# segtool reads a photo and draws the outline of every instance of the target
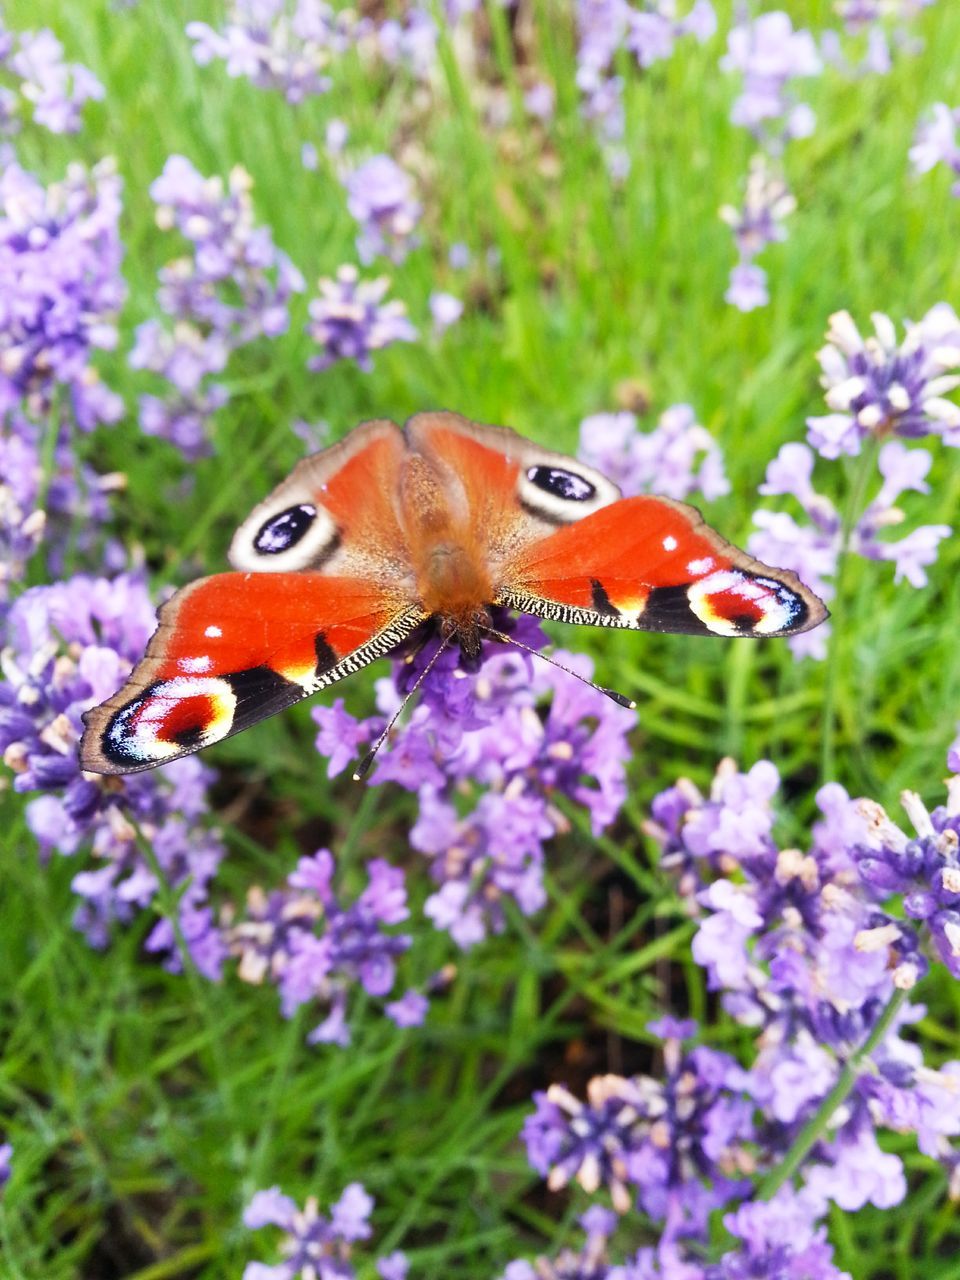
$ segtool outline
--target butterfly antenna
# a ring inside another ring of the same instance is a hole
[[[380,735],[372,748],[362,759],[353,773],[353,780],[358,782],[363,780],[370,769],[377,754],[410,701],[418,691],[444,651],[449,645],[452,635],[444,636],[436,651],[425,666]],[[407,658],[408,663],[413,658]]]
[[[482,627],[484,632],[502,643],[516,647],[564,672],[584,684],[608,697],[618,705],[629,710],[635,710],[637,705],[635,701],[616,691],[598,684],[583,676],[571,668],[566,666],[544,653],[506,634],[489,627]]]

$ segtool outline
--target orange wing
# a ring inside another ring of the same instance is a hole
[[[116,775],[137,772],[196,751],[243,729],[359,669],[398,645],[424,617],[421,610],[356,579],[305,572],[259,574],[227,573],[200,580],[179,591],[159,612],[159,625],[144,657],[115,697],[87,713],[80,752],[83,769]]]
[[[568,456],[548,451],[508,428],[478,424],[451,412],[421,413],[408,420],[404,430],[410,449],[423,453],[444,469],[450,494],[462,504],[464,522],[479,533],[491,568],[496,572],[500,564],[522,546],[541,540],[559,525],[579,520],[620,498],[619,489],[601,473]],[[563,480],[577,496],[565,499],[550,491],[551,481]]]
[[[768,567],[721,538],[691,506],[661,497],[635,497],[620,500],[521,549],[504,567],[497,603],[544,617],[587,624],[695,634],[756,637],[792,634],[812,628],[828,616],[823,602],[790,571]]]

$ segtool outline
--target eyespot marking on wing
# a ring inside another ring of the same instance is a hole
[[[548,454],[540,461],[532,461],[520,471],[517,482],[519,502],[526,510],[550,524],[565,524],[579,519],[616,500],[620,491],[605,476],[574,459]]]
[[[572,471],[557,467],[538,465],[529,467],[526,474],[530,482],[547,493],[566,501],[587,502],[596,495],[596,488],[590,481]]]
[[[313,504],[301,503],[267,519],[254,537],[253,544],[256,551],[264,555],[275,555],[288,550],[303,539],[317,515],[317,509]]]
[[[103,754],[115,764],[130,766],[163,761],[224,737],[229,733],[237,706],[237,695],[228,679],[213,677],[179,676],[160,681],[146,689],[142,695],[121,707],[110,719],[102,739]]]
[[[301,501],[292,501],[288,494],[284,502],[276,504],[276,510],[258,511],[256,519],[248,519],[235,534],[230,551],[230,559],[237,569],[249,572],[293,572],[317,569],[334,554],[340,544],[341,535],[336,523],[327,511],[304,496]]]
[[[728,636],[749,635],[759,636],[775,635],[801,627],[808,610],[804,599],[783,582],[734,569],[726,569],[712,573],[687,588],[687,596],[690,610],[711,633]]]

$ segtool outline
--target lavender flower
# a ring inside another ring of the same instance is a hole
[[[41,429],[17,410],[8,412],[6,424],[0,431],[0,619],[12,584],[22,580],[28,561],[43,543],[46,547],[46,563],[51,572],[60,572],[68,545],[81,552],[88,549],[109,514],[108,493],[124,484],[124,477],[116,474],[100,476],[84,464],[78,464],[71,451],[67,427],[59,430],[49,462],[50,474],[45,477],[41,454]]]
[[[422,211],[420,204],[412,198],[412,179],[388,155],[377,155],[347,174],[345,182],[348,198],[348,209],[361,228],[357,241],[357,250],[362,263],[368,264],[378,255],[388,256],[394,263],[402,262],[416,242],[413,233]]]
[[[419,80],[428,80],[434,73],[437,63],[437,46],[439,32],[429,7],[413,3],[401,19],[388,18],[375,28],[372,41],[375,51],[388,66],[401,66]]]
[[[609,1237],[614,1233],[617,1223],[616,1215],[595,1204],[578,1219],[586,1238],[581,1249],[564,1248],[553,1260],[541,1256],[532,1264],[524,1260],[516,1260],[508,1265],[499,1280],[630,1280],[622,1268],[610,1268],[608,1252]]]
[[[11,1172],[11,1161],[13,1153],[13,1146],[9,1143],[0,1144],[0,1189],[9,1180]]]
[[[884,900],[912,875],[928,889],[937,870],[947,865],[939,848],[929,864],[896,861],[908,843],[875,805],[853,801],[836,785],[822,788],[816,799],[824,818],[815,825],[810,852],[779,848],[772,837],[771,783],[777,776],[768,762],[762,790],[725,762],[708,802],[686,781],[658,799],[649,831],[663,850],[666,866],[680,871],[679,891],[705,911],[692,947],[695,960],[709,972],[711,985],[724,992],[723,1003],[736,1020],[762,1029],[759,1053],[749,1073],[748,1093],[787,1142],[833,1085],[840,1064],[863,1042],[896,988],[911,990],[928,966],[915,928],[887,909]],[[899,1038],[899,1029],[915,1016],[908,1004],[872,1056],[873,1066],[858,1079],[838,1128],[805,1175],[806,1192],[823,1207],[832,1199],[848,1207],[899,1202],[906,1190],[900,1164],[877,1156],[870,1130],[878,1115],[898,1113],[896,1127],[915,1131],[926,1150],[952,1166],[953,1156],[943,1139],[960,1133],[960,1096],[934,1135],[923,1121],[927,1083],[915,1046]],[[931,932],[939,950],[948,938],[947,919],[936,916],[944,904],[918,897],[916,918],[932,921]],[[757,834],[752,844],[732,844],[726,831],[740,838],[738,807],[747,793],[760,811],[751,824]],[[930,837],[935,838],[934,824],[914,809]],[[842,1171],[854,1166],[871,1172],[852,1177]],[[940,816],[940,830],[949,831],[951,817]],[[947,1077],[939,1077],[939,1086],[949,1088]]]
[[[464,305],[460,299],[448,293],[440,291],[436,291],[430,294],[429,304],[435,335],[439,337],[454,324],[458,322],[463,313]]]
[[[191,460],[207,455],[212,449],[208,434],[210,418],[230,399],[226,387],[214,382],[204,381],[209,374],[224,370],[229,354],[228,346],[218,334],[204,335],[200,329],[186,321],[178,321],[171,330],[166,328],[158,321],[150,319],[136,328],[134,345],[128,358],[131,368],[147,371],[165,379],[173,391],[162,397],[150,394],[141,395],[139,404],[140,426],[144,434],[166,439]]]
[[[947,808],[930,815],[913,795],[905,800],[919,838],[911,841],[871,802],[854,801],[835,783],[821,789],[809,851],[780,847],[775,834],[777,770],[761,760],[746,775],[724,761],[707,797],[684,778],[656,799],[648,829],[699,926],[692,951],[734,1021],[756,1032],[756,1052],[748,1070],[722,1052],[685,1046],[696,1025],[668,1017],[648,1028],[664,1040],[662,1076],[595,1077],[583,1102],[559,1084],[538,1095],[523,1132],[531,1164],[555,1191],[575,1179],[589,1195],[605,1186],[621,1214],[630,1210],[634,1194],[644,1215],[661,1226],[659,1243],[619,1265],[610,1260],[611,1215],[585,1223],[593,1251],[565,1250],[554,1259],[510,1263],[503,1280],[584,1280],[730,1280],[791,1275],[809,1280],[850,1280],[836,1268],[823,1223],[832,1203],[851,1213],[869,1203],[885,1209],[902,1203],[907,1187],[902,1158],[877,1144],[879,1128],[915,1134],[920,1151],[945,1165],[954,1186],[960,1184],[960,1061],[932,1070],[903,1030],[924,1013],[921,1006],[892,1005],[895,990],[911,990],[927,965],[913,921],[922,919],[955,974],[960,933],[947,918],[958,895],[950,890],[960,843],[960,781],[952,779]],[[755,1199],[757,1177],[775,1168],[831,1092],[844,1064],[857,1064],[848,1092],[793,1178],[768,1201]],[[724,1225],[737,1244],[710,1262],[711,1213],[725,1207]],[[904,894],[905,920],[887,908],[890,893]],[[867,1058],[863,1050],[871,1032],[875,1041]]]
[[[177,229],[192,246],[192,257],[175,259],[160,271],[158,301],[166,314],[204,324],[234,349],[260,336],[275,337],[287,330],[289,319],[288,308],[292,294],[303,291],[304,279],[285,254],[274,246],[269,228],[255,225],[250,175],[239,165],[231,171],[226,188],[220,177],[204,178],[184,156],[169,156],[161,176],[151,185],[151,195],[157,205],[157,225],[163,230]]]
[[[562,1086],[554,1085],[544,1094],[534,1094],[537,1110],[525,1123],[523,1135],[531,1165],[548,1178],[548,1188],[556,1191],[575,1177],[586,1192],[594,1193],[602,1184],[609,1189],[615,1210],[622,1214],[632,1207],[628,1185],[638,1188],[641,1207],[651,1219],[664,1222],[669,1236],[705,1233],[707,1214],[745,1189],[728,1175],[739,1166],[746,1167],[748,1142],[753,1137],[751,1104],[743,1097],[748,1078],[732,1057],[701,1047],[684,1054],[681,1042],[696,1031],[695,1023],[667,1021],[650,1028],[664,1035],[665,1078],[604,1076],[592,1079],[584,1105]]]
[[[906,336],[899,345],[892,320],[882,313],[873,313],[874,335],[864,340],[848,312],[839,312],[831,317],[826,346],[818,354],[830,415],[808,418],[808,439],[825,458],[859,454],[862,440],[869,435],[880,438],[892,434],[913,438],[938,433],[947,445],[960,446],[960,407],[945,397],[960,385],[960,323],[951,306],[942,302],[931,308],[919,323],[905,322]]]
[[[552,119],[555,111],[556,101],[556,95],[552,83],[538,79],[527,88],[524,94],[524,105],[529,115],[545,123]]]
[[[719,215],[732,228],[739,256],[738,262],[732,270],[726,300],[742,311],[749,311],[766,304],[768,300],[765,272],[754,264],[754,258],[769,244],[785,239],[784,220],[796,208],[796,202],[782,178],[771,171],[766,156],[760,153],[752,157],[742,209],[724,205]]]
[[[303,1004],[319,1005],[326,1017],[309,1035],[310,1042],[350,1043],[350,1033],[346,1014],[351,988],[358,982],[370,996],[381,999],[393,991],[397,959],[411,944],[410,935],[386,933],[385,928],[402,922],[408,915],[403,873],[378,858],[369,863],[369,885],[351,907],[343,906],[331,887],[334,863],[328,850],[320,850],[313,857],[300,859],[296,870],[288,877],[286,889],[267,895],[255,887],[248,895],[246,918],[235,921],[228,916],[225,937],[231,953],[239,959],[239,976],[248,982],[274,981],[280,990],[283,1014],[288,1018]],[[410,991],[387,1007],[388,1014],[400,1026],[418,1025],[426,1014],[427,999]]]
[[[322,353],[309,361],[308,368],[321,372],[342,359],[353,359],[365,373],[372,369],[371,353],[399,341],[415,341],[417,332],[407,317],[405,305],[399,301],[382,302],[390,282],[385,278],[368,281],[360,281],[356,267],[345,265],[339,268],[335,279],[322,278],[319,283],[319,296],[310,301],[309,310],[312,322],[307,327],[307,332],[322,348]]]
[[[712,500],[729,492],[720,449],[708,431],[698,423],[691,405],[679,404],[664,410],[654,430],[645,434],[639,433],[636,415],[627,412],[592,415],[581,422],[579,456],[606,474],[629,496],[652,492],[683,500],[698,489],[706,499]]]
[[[747,1280],[761,1276],[791,1276],[808,1280],[852,1280],[848,1274],[840,1271],[833,1263],[831,1246],[826,1242],[826,1228],[817,1227],[808,1202],[788,1189],[784,1189],[769,1202],[748,1203],[724,1217],[724,1223],[730,1233],[743,1242],[742,1247],[725,1254],[716,1266],[707,1267],[704,1280]]]
[[[356,1242],[369,1239],[372,1233],[369,1218],[374,1206],[373,1199],[359,1182],[348,1184],[339,1199],[331,1207],[329,1217],[321,1215],[316,1197],[308,1197],[302,1210],[276,1186],[255,1194],[243,1214],[244,1226],[253,1231],[269,1225],[279,1227],[285,1234],[280,1249],[286,1260],[276,1266],[251,1261],[244,1269],[243,1280],[317,1280],[355,1280],[353,1247]],[[376,1264],[382,1280],[401,1280],[406,1271],[406,1257],[396,1251]]]
[[[229,398],[225,388],[207,378],[223,371],[232,352],[261,337],[273,338],[287,330],[290,298],[304,288],[303,278],[286,255],[275,247],[269,229],[255,225],[249,173],[237,166],[231,173],[226,189],[220,177],[204,178],[184,156],[172,155],[150,191],[157,204],[157,223],[163,230],[177,229],[191,245],[192,254],[170,261],[159,273],[158,305],[174,321],[170,327],[151,319],[138,327],[129,364],[163,378],[173,390],[164,397],[146,394],[140,399],[140,423],[144,433],[166,438],[191,459],[210,452],[207,421]]]
[[[19,91],[23,98],[32,105],[34,122],[55,134],[76,133],[80,130],[82,108],[87,101],[103,99],[104,88],[90,70],[81,64],[64,62],[64,48],[51,30],[44,29],[36,32],[25,31],[11,37],[13,45],[7,61],[8,70],[20,78]]]
[[[42,540],[47,514],[36,506],[41,472],[39,456],[32,443],[16,432],[4,432],[0,437],[0,606],[7,600],[11,584],[23,578],[26,565]]]
[[[540,909],[545,899],[542,876],[545,841],[566,827],[554,800],[565,795],[588,809],[597,832],[612,822],[625,796],[626,735],[633,715],[556,668],[531,669],[529,657],[495,648],[475,675],[460,672],[455,652],[442,653],[423,688],[421,703],[377,760],[371,782],[393,781],[418,794],[419,814],[410,835],[411,845],[427,857],[438,889],[427,901],[426,914],[465,948],[505,926],[504,901],[511,898],[526,915]],[[358,723],[343,710],[342,702],[314,709],[318,751],[333,752],[327,771],[337,773],[355,758],[356,751],[376,736],[433,650],[431,646],[399,669],[403,682],[378,681],[380,716]],[[528,645],[543,645],[539,624],[524,618],[513,624],[504,617],[501,626],[514,626],[517,639]],[[591,664],[581,655],[562,654],[558,659],[589,678]],[[538,707],[549,696],[549,709]]]
[[[675,0],[641,0],[637,8],[627,0],[577,0],[578,63],[577,84],[584,97],[583,113],[586,119],[596,123],[605,146],[608,166],[615,177],[625,177],[630,162],[619,144],[624,135],[623,80],[614,72],[619,48],[626,48],[643,69],[672,56],[677,38],[690,34],[701,43],[710,38],[716,29],[715,13],[709,0],[696,0],[685,18],[677,19]]]
[[[186,33],[194,42],[194,57],[201,66],[222,59],[229,77],[245,77],[259,88],[281,91],[290,103],[299,104],[309,97],[326,93],[332,84],[326,72],[333,57],[351,46],[362,29],[349,11],[338,12],[320,0],[297,0],[290,6],[283,0],[232,0],[223,29],[219,31],[200,21],[188,23]]]
[[[879,450],[878,465],[884,483],[860,516],[844,549],[842,518],[831,501],[812,487],[814,454],[807,446],[797,443],[786,444],[769,466],[760,493],[768,495],[790,494],[798,500],[810,523],[801,526],[786,512],[755,511],[754,522],[760,531],[750,536],[747,546],[751,553],[770,563],[792,569],[821,597],[830,600],[839,557],[845,549],[872,560],[893,562],[895,583],[904,579],[917,589],[927,584],[925,568],[936,560],[938,543],[952,532],[948,525],[920,526],[894,542],[880,536],[903,521],[904,515],[896,503],[904,491],[930,492],[925,477],[933,461],[925,450],[910,450],[898,441],[890,441]],[[789,640],[795,656],[825,657],[825,635],[813,633]],[[829,634],[827,625],[817,630]]]
[[[127,923],[153,903],[159,884],[139,848],[138,837],[149,841],[170,887],[186,886],[180,897],[180,922],[194,963],[211,978],[218,974],[223,951],[206,899],[209,884],[224,852],[217,834],[204,828],[211,771],[192,758],[119,781],[81,773],[77,756],[82,712],[113,694],[140,655],[155,624],[154,608],[141,579],[122,574],[111,581],[78,576],[53,586],[30,589],[18,598],[7,615],[0,687],[0,750],[17,792],[42,791],[47,793],[27,803],[26,819],[45,857],[54,851],[69,857],[89,843],[97,866],[78,873],[72,885],[82,900],[74,921],[94,946],[105,946],[115,925]],[[162,920],[147,937],[147,949],[161,953],[173,969],[180,963],[171,926]]]
[[[101,422],[116,422],[122,411],[122,401],[100,383],[90,361],[94,349],[112,349],[118,340],[114,320],[126,293],[120,270],[122,248],[118,233],[121,185],[113,162],[105,161],[88,171],[79,164],[71,165],[64,181],[46,188],[15,162],[4,167],[0,180],[0,414],[23,402],[36,420],[48,413],[56,385],[66,388],[76,423],[86,431]]]
[[[915,836],[908,835],[889,818],[881,806],[866,800],[860,801],[860,810],[867,820],[865,838],[852,849],[851,855],[862,879],[873,891],[884,896],[902,894],[904,909],[908,917],[922,922],[929,934],[940,958],[955,978],[960,975],[960,788],[953,783],[948,793],[947,805],[929,813],[917,793],[904,791],[901,801],[915,831]]]
[[[960,109],[951,108],[943,103],[934,103],[928,116],[918,124],[913,145],[909,152],[909,158],[915,172],[919,175],[927,173],[939,164],[943,164],[960,176],[960,145],[957,140],[957,130],[960,125]],[[960,180],[951,188],[954,195],[960,195]]]
[[[727,53],[721,62],[722,69],[743,74],[743,86],[732,108],[731,121],[748,129],[759,139],[771,146],[779,146],[790,139],[808,136],[814,130],[815,118],[809,106],[793,101],[793,80],[819,75],[822,66],[813,36],[806,30],[794,30],[789,15],[781,10],[762,14],[752,21],[736,25],[728,35]]]

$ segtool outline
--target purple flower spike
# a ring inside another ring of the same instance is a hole
[[[399,301],[383,302],[389,283],[386,278],[362,282],[355,267],[344,265],[339,268],[335,279],[321,279],[319,285],[320,295],[309,303],[311,321],[306,331],[322,347],[322,353],[308,361],[312,371],[324,371],[339,360],[352,359],[366,373],[372,369],[371,353],[399,341],[408,342],[416,340],[417,331],[407,317],[405,305]]]
[[[576,12],[578,43],[577,85],[583,96],[582,115],[597,126],[611,177],[623,180],[629,168],[629,157],[621,145],[625,131],[622,77],[615,72],[619,50],[624,49],[634,57],[639,67],[646,68],[673,55],[677,39],[690,34],[699,42],[709,40],[716,28],[716,16],[710,0],[695,0],[685,17],[677,18],[675,0],[578,0]]]
[[[708,501],[729,493],[721,451],[710,433],[698,423],[691,405],[679,404],[666,408],[653,431],[640,433],[636,417],[631,413],[595,414],[581,422],[579,456],[611,478],[627,496],[645,493],[655,493],[682,500],[699,490]]]
[[[7,164],[0,177],[0,410],[5,413],[21,403],[36,421],[49,413],[56,385],[67,389],[77,425],[88,431],[101,422],[116,422],[122,412],[122,401],[100,383],[89,361],[95,349],[112,349],[118,340],[115,319],[127,293],[120,271],[122,251],[118,228],[121,206],[121,183],[112,162],[104,161],[88,172],[79,163],[71,166],[64,181],[46,188],[16,163]]]
[[[166,325],[151,319],[138,327],[129,364],[164,379],[172,390],[164,398],[147,394],[140,399],[140,422],[143,432],[167,439],[192,460],[212,451],[208,436],[208,420],[229,399],[225,387],[209,380],[209,375],[223,373],[232,352],[262,337],[273,338],[287,330],[291,297],[305,288],[303,278],[286,255],[274,246],[270,229],[255,225],[250,175],[238,165],[231,173],[226,187],[220,177],[206,178],[183,156],[173,155],[151,188],[160,228],[179,231],[192,248],[189,256],[173,259],[159,272],[158,304],[173,323]]]
[[[740,260],[732,271],[726,300],[744,312],[766,305],[768,298],[765,272],[754,264],[754,259],[767,245],[785,239],[784,220],[797,206],[782,177],[771,171],[767,157],[761,153],[752,157],[742,209],[723,206],[719,215],[732,228]]]
[[[328,1218],[320,1212],[317,1198],[310,1196],[301,1209],[276,1187],[255,1194],[243,1215],[244,1225],[253,1230],[270,1225],[278,1227],[285,1233],[280,1248],[285,1260],[273,1266],[251,1261],[244,1269],[242,1280],[355,1280],[356,1243],[369,1238],[372,1233],[369,1218],[374,1206],[373,1199],[359,1182],[348,1184],[337,1203],[333,1204]],[[376,1262],[378,1274],[385,1280],[403,1280],[406,1273],[406,1256],[397,1251]]]
[[[829,601],[835,590],[832,582],[843,545],[842,520],[833,502],[813,489],[814,453],[805,444],[787,443],[768,467],[766,482],[759,488],[762,494],[793,496],[800,504],[810,523],[801,526],[788,513],[759,510],[753,516],[759,531],[748,539],[748,550],[762,560],[794,570],[819,596]],[[895,541],[885,536],[890,528],[902,524],[903,513],[895,501],[907,490],[926,492],[925,476],[931,464],[930,455],[923,450],[911,450],[895,439],[882,446],[877,463],[884,481],[875,497],[866,507],[850,534],[848,550],[865,558],[894,563],[896,583],[904,579],[917,589],[927,584],[925,568],[936,560],[938,544],[952,532],[946,525],[921,526]],[[829,624],[788,641],[796,657],[824,658]]]
[[[194,57],[201,66],[217,60],[224,61],[228,76],[247,78],[260,89],[280,90],[291,104],[297,104],[312,96],[326,93],[331,86],[326,71],[333,57],[350,46],[362,29],[355,17],[347,12],[339,13],[328,5],[317,0],[297,0],[290,6],[283,0],[231,0],[223,28],[219,31],[200,21],[188,23],[186,33],[194,42]]]
[[[104,88],[90,70],[81,64],[71,64],[64,61],[62,44],[48,28],[35,32],[21,32],[16,37],[17,47],[8,60],[9,70],[21,78],[20,91],[23,98],[32,105],[34,122],[55,134],[76,133],[80,130],[82,108],[87,101],[104,98]]]
[[[918,124],[913,145],[908,153],[914,172],[920,175],[927,173],[939,164],[943,164],[960,176],[960,146],[957,139],[957,132],[960,125],[960,109],[951,108],[943,103],[936,103],[930,110],[929,115]],[[960,195],[960,180],[953,187],[953,195]]]
[[[949,445],[960,446],[960,407],[946,397],[960,386],[960,321],[950,306],[940,302],[917,323],[907,322],[905,339],[898,344],[895,328],[890,318],[880,312],[873,315],[874,335],[863,339],[849,312],[839,312],[831,317],[826,346],[819,353],[826,402],[832,414],[808,419],[809,440],[825,458],[859,454],[862,440],[869,435],[881,437],[894,434],[912,439],[937,433]]]
[[[852,849],[852,858],[863,881],[878,895],[902,894],[904,909],[908,917],[921,922],[933,941],[937,953],[954,977],[960,977],[960,807],[960,797],[953,788],[947,805],[929,813],[917,793],[905,792],[900,799],[916,833],[912,838],[896,826],[879,805],[867,800],[860,801],[860,808],[868,824],[866,838]]]
[[[707,1213],[729,1201],[739,1188],[727,1175],[753,1134],[750,1104],[743,1095],[748,1078],[731,1057],[701,1047],[683,1054],[679,1039],[667,1039],[664,1057],[666,1078],[597,1076],[589,1084],[585,1104],[563,1087],[555,1084],[544,1094],[535,1094],[536,1112],[526,1120],[523,1135],[531,1165],[548,1178],[549,1189],[558,1190],[575,1178],[589,1194],[603,1185],[609,1190],[614,1208],[622,1215],[632,1208],[631,1186],[638,1192],[641,1206],[652,1219],[669,1222],[668,1229],[675,1234],[682,1220],[686,1230],[704,1228]]]
[[[347,175],[345,183],[348,197],[348,209],[361,227],[357,242],[357,250],[362,263],[369,264],[376,256],[385,255],[394,263],[402,262],[416,242],[413,233],[422,211],[420,204],[412,198],[412,179],[388,155],[377,155]]]
[[[781,10],[762,14],[753,21],[735,26],[729,34],[727,53],[721,63],[724,70],[743,74],[743,87],[733,106],[731,117],[733,123],[749,129],[758,139],[779,146],[790,139],[807,136],[814,130],[814,115],[806,105],[796,103],[792,96],[792,80],[819,75],[822,65],[813,36],[805,30],[794,30],[789,15]]]
[[[346,1009],[351,989],[358,984],[372,997],[383,998],[392,992],[396,976],[396,961],[411,945],[410,935],[386,933],[386,928],[404,921],[408,915],[403,872],[376,858],[369,865],[369,884],[352,906],[344,906],[332,888],[334,861],[328,850],[320,850],[312,858],[301,858],[285,889],[268,894],[255,887],[248,895],[246,917],[230,923],[225,936],[231,952],[239,961],[238,972],[243,980],[258,984],[267,978],[279,987],[284,1016],[288,1017],[304,1003],[317,1004],[327,1015],[309,1037],[312,1042],[332,1042],[345,1045],[351,1041]],[[426,1013],[427,1000],[410,992],[386,1008],[398,1025],[416,1025]]]
[[[193,961],[207,977],[217,977],[224,951],[207,902],[208,889],[224,852],[218,834],[204,829],[208,786],[214,774],[192,756],[148,773],[108,781],[80,772],[77,750],[84,710],[112,695],[141,654],[155,625],[154,606],[141,579],[122,574],[111,581],[78,576],[49,587],[33,588],[20,596],[7,614],[3,680],[0,684],[0,751],[18,792],[40,790],[48,793],[27,803],[26,819],[44,854],[75,855],[83,845],[91,845],[96,869],[78,871],[72,884],[81,901],[74,920],[93,946],[104,947],[117,925],[125,925],[152,904],[159,886],[138,845],[138,832],[149,841],[170,887],[186,886],[180,896],[180,923]],[[171,926],[163,920],[148,937],[146,949],[162,954],[174,970],[181,963]]]

